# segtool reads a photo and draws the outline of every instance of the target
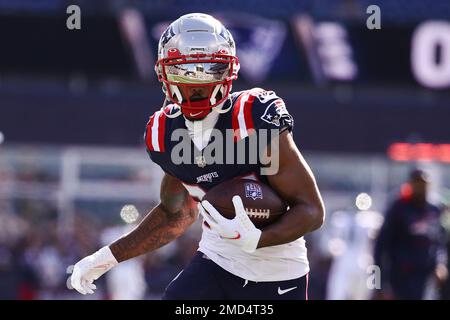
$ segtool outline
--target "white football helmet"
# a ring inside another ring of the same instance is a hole
[[[171,24],[162,35],[159,42],[158,59],[155,68],[159,81],[163,83],[163,91],[166,95],[167,99],[180,107],[181,111],[188,119],[195,120],[204,118],[215,107],[221,104],[229,96],[233,80],[237,79],[239,68],[239,63],[236,54],[235,43],[231,34],[220,21],[209,15],[201,13],[192,13],[182,16]],[[197,90],[203,90],[203,94],[197,98],[190,95]]]

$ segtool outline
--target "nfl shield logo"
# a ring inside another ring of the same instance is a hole
[[[204,156],[197,156],[196,159],[196,164],[201,168],[205,167],[206,165],[206,160]]]
[[[246,198],[251,198],[254,200],[256,200],[258,198],[263,199],[263,197],[262,190],[260,185],[256,183],[245,183],[245,194]]]

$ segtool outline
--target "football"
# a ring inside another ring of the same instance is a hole
[[[259,181],[247,179],[232,179],[216,186],[207,192],[203,199],[209,201],[225,218],[232,219],[235,217],[235,210],[232,201],[233,196],[237,195],[241,197],[246,213],[258,229],[271,224],[287,211],[287,205],[269,186]]]

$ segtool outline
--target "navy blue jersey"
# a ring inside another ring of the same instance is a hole
[[[294,121],[287,111],[284,102],[274,92],[256,88],[231,94],[229,98],[221,107],[219,115],[215,109],[203,120],[196,122],[187,121],[183,116],[173,117],[177,112],[173,105],[156,112],[151,118],[147,126],[145,138],[147,149],[151,159],[167,173],[179,179],[194,199],[201,200],[209,189],[221,183],[236,177],[246,177],[260,180],[267,183],[267,167],[276,167],[266,163],[266,159],[259,157],[259,153],[266,150],[270,144],[272,154],[278,154],[275,150],[277,141],[275,137],[285,130],[292,131]],[[223,240],[203,222],[202,227],[202,236],[198,249],[222,269],[240,278],[257,282],[285,281],[304,277],[309,271],[309,263],[307,257],[307,251],[303,237],[286,244],[261,248],[252,253],[245,252],[238,247]],[[176,295],[172,292],[169,296],[173,297],[180,293],[180,286],[184,287],[183,276],[176,280]],[[193,284],[199,279],[194,277]]]
[[[219,115],[215,125],[216,133],[220,133],[223,138],[212,135],[208,145],[203,150],[199,150],[191,140],[186,138],[187,130],[184,117],[180,116],[173,118],[169,117],[175,109],[173,105],[168,106],[152,115],[147,125],[145,136],[146,145],[149,156],[156,163],[167,173],[179,179],[186,187],[191,195],[199,199],[211,188],[225,181],[235,177],[253,176],[266,182],[266,177],[261,176],[261,167],[265,166],[257,156],[272,140],[274,133],[280,133],[285,130],[291,131],[293,127],[293,118],[287,111],[283,100],[272,91],[257,88],[248,90],[232,93],[227,101],[223,104],[222,110],[231,109],[227,112]],[[252,148],[251,141],[254,137],[258,138],[257,149]],[[189,145],[189,149],[184,149],[179,146],[185,147]],[[186,160],[180,163],[181,158]],[[222,157],[215,156],[220,153]],[[263,133],[268,135],[263,137]],[[214,162],[208,160],[212,158]]]

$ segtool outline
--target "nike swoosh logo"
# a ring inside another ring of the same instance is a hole
[[[191,118],[192,117],[194,117],[201,114],[203,111],[199,111],[201,112],[195,113],[196,114],[190,113]]]
[[[297,288],[297,286],[294,287],[282,290],[279,286],[278,288],[278,294],[281,295],[282,295]]]
[[[235,240],[240,239],[241,236],[239,232],[236,232],[236,236],[232,237],[223,237],[222,235],[222,238],[226,239]]]

